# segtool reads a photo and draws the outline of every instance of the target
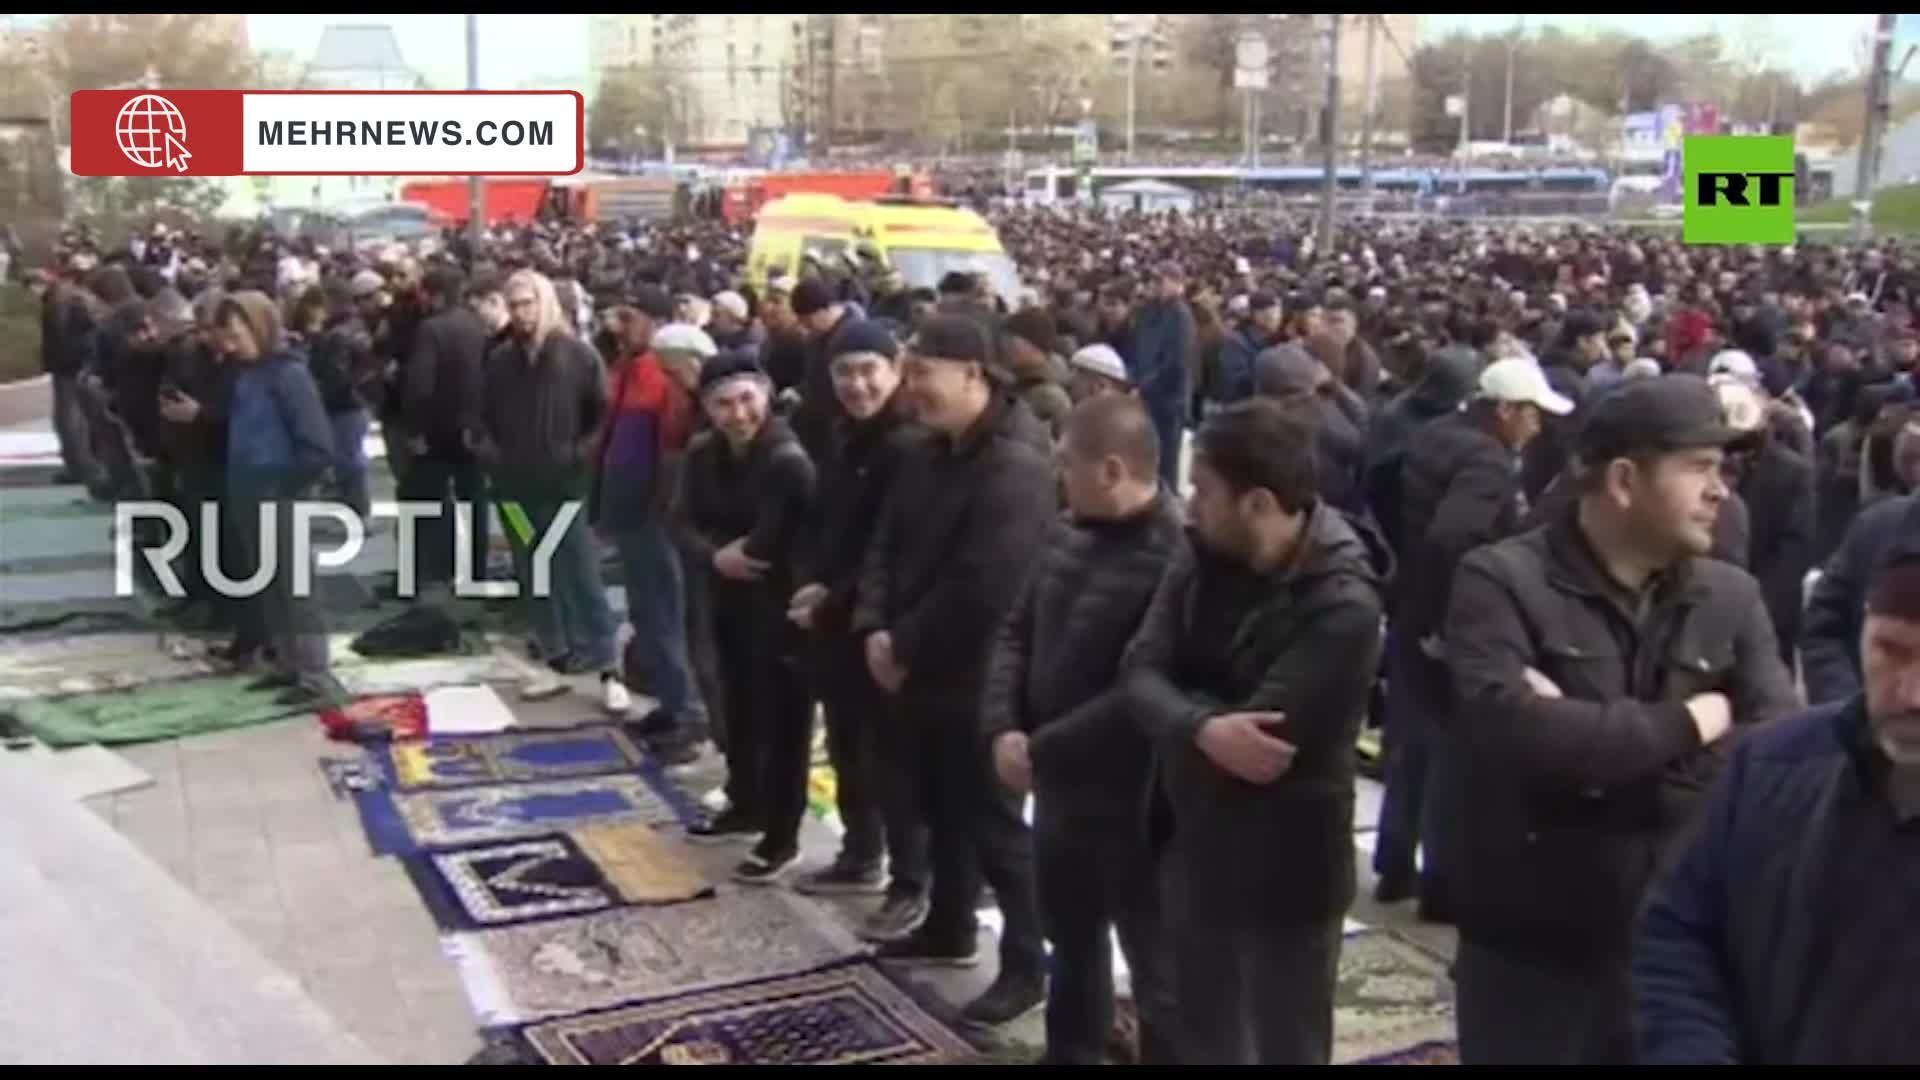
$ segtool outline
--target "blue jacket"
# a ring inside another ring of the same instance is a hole
[[[1856,518],[1828,562],[1807,603],[1801,626],[1801,645],[1804,679],[1809,702],[1816,705],[1846,700],[1861,691],[1859,643],[1866,593],[1873,573],[1898,545],[1920,546],[1920,498],[1907,496],[1887,499],[1868,508]]]
[[[1858,699],[1811,710],[1758,730],[1740,741],[1711,793],[1695,831],[1653,886],[1638,923],[1632,965],[1637,1055],[1641,1064],[1878,1064],[1920,1061],[1920,1028],[1913,958],[1920,953],[1920,924],[1912,916],[1920,897],[1920,820],[1901,821],[1885,791],[1887,760],[1872,740],[1864,703]]]
[[[1145,304],[1136,316],[1131,337],[1132,349],[1124,354],[1130,368],[1129,375],[1145,398],[1185,398],[1188,381],[1187,359],[1195,344],[1195,331],[1192,317],[1183,301],[1156,301]]]
[[[238,367],[227,421],[228,443],[227,488],[229,495],[267,499],[296,497],[328,469],[333,459],[332,431],[315,383],[300,353],[282,349],[252,364]]]

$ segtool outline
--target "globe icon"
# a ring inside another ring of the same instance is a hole
[[[158,168],[177,162],[180,169],[184,172],[184,150],[186,131],[183,115],[171,101],[164,97],[152,94],[141,94],[131,99],[120,109],[116,119],[116,135],[119,148],[135,165],[147,168]],[[170,161],[169,135],[172,139],[173,161]]]

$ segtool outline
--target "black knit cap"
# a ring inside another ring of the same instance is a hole
[[[746,348],[722,351],[707,359],[701,366],[698,381],[698,392],[703,395],[719,383],[740,376],[767,377],[758,363],[756,350]]]
[[[1037,308],[1026,308],[1010,316],[1003,325],[1010,336],[1022,338],[1044,353],[1053,354],[1061,352],[1058,334],[1051,316],[1047,311]]]
[[[911,343],[913,351],[923,358],[959,362],[989,364],[993,358],[992,344],[985,329],[975,319],[956,315],[934,315],[922,324]]]
[[[836,302],[831,289],[817,277],[809,277],[795,286],[790,295],[790,306],[796,316],[804,318],[829,307]]]
[[[656,321],[667,321],[673,318],[674,310],[672,300],[664,290],[652,285],[640,285],[632,294],[632,307]]]
[[[877,353],[891,360],[897,358],[899,346],[893,335],[886,327],[875,321],[865,320],[848,323],[834,335],[831,348],[832,357],[855,353]]]

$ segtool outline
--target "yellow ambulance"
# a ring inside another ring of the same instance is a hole
[[[759,212],[749,250],[747,276],[756,289],[763,289],[770,274],[797,280],[804,262],[812,259],[831,272],[867,274],[874,265],[898,271],[909,288],[935,288],[946,274],[956,271],[985,274],[994,292],[1011,307],[1018,304],[1020,284],[1016,266],[1006,253],[994,228],[975,212],[944,203],[904,197],[857,201],[827,194],[795,194],[769,202]]]

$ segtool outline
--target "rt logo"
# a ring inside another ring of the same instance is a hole
[[[1684,141],[1683,241],[1690,245],[1746,244],[1789,245],[1795,242],[1794,196],[1795,154],[1790,136],[1687,136]]]

